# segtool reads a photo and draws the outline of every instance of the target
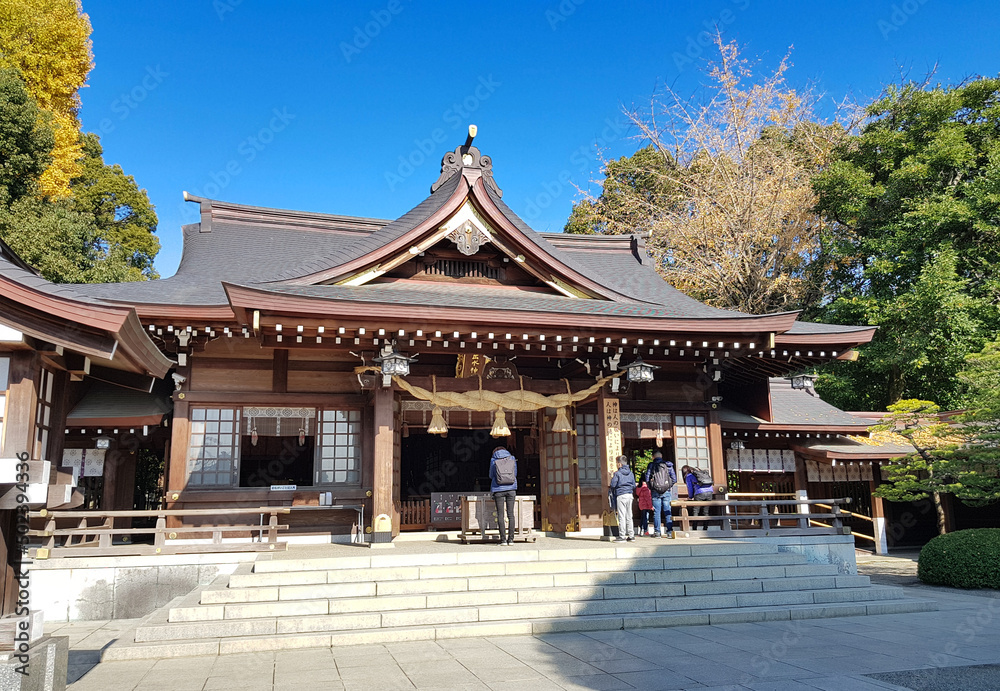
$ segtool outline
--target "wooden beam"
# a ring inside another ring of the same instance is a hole
[[[273,356],[272,383],[272,391],[275,393],[286,393],[288,385],[289,354],[287,349],[275,349]]]

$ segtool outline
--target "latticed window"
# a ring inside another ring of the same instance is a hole
[[[52,425],[52,418],[54,379],[52,372],[43,368],[40,377],[37,401],[36,418],[36,437],[33,452],[33,459],[47,460],[48,450]]]
[[[361,412],[356,410],[325,410],[320,412],[317,479],[317,484],[360,484],[361,437]]]
[[[191,408],[191,425],[188,458],[188,484],[192,486],[233,486],[238,463],[240,409],[231,408]]]
[[[545,425],[546,479],[546,490],[548,495],[570,495],[571,482],[570,478],[571,468],[571,435],[567,432],[556,433],[551,430],[554,420],[546,418]]]
[[[675,420],[675,437],[674,444],[677,469],[684,465],[710,469],[710,460],[706,420],[704,415],[676,415]]]
[[[597,413],[577,412],[576,417],[576,422],[579,483],[583,486],[599,486],[601,482],[600,472],[601,460],[601,443],[599,431],[599,422]]]

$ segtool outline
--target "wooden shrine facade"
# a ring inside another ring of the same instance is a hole
[[[606,492],[616,455],[660,448],[681,464],[709,468],[719,486],[727,485],[724,406],[731,404],[756,416],[768,405],[769,380],[854,354],[853,348],[870,340],[873,328],[802,323],[795,313],[753,315],[711,308],[681,294],[659,278],[639,236],[577,236],[535,233],[504,203],[489,160],[470,141],[446,154],[430,196],[395,221],[250,207],[187,196],[200,210],[200,222],[184,227],[185,254],[175,277],[143,283],[73,287],[93,306],[131,311],[141,323],[142,333],[173,370],[154,373],[171,392],[164,480],[166,506],[179,509],[273,505],[312,506],[317,510],[292,514],[292,533],[347,536],[356,514],[321,508],[330,504],[363,504],[370,540],[389,541],[399,531],[402,502],[438,492],[488,491],[487,468],[492,447],[505,443],[518,456],[520,491],[540,496],[540,528],[557,532],[602,528],[608,521]],[[411,359],[408,373],[392,378],[380,372],[382,358],[398,353]],[[629,381],[626,368],[640,360],[656,367],[652,381]],[[121,410],[118,419],[135,424],[140,417]]]

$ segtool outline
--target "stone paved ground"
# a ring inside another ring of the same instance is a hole
[[[466,639],[150,661],[97,663],[99,651],[128,622],[83,622],[48,627],[51,633],[71,636],[70,691],[281,691],[306,688],[329,690],[398,689],[592,689],[596,691],[615,689],[727,689],[780,691],[798,689],[841,691],[911,688],[912,674],[887,677],[885,673],[943,669],[935,679],[950,684],[939,688],[990,688],[983,665],[1000,665],[1000,592],[968,592],[922,586],[906,588],[910,596],[937,598],[940,611],[911,614],[592,633]],[[902,563],[877,568],[906,569]]]

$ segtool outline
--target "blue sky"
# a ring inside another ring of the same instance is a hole
[[[696,92],[702,80],[697,67],[709,54],[702,32],[716,24],[768,69],[792,46],[792,85],[814,83],[830,103],[847,95],[866,100],[905,72],[919,79],[937,64],[937,81],[955,83],[971,75],[1000,73],[1000,12],[994,2],[911,0],[895,2],[766,2],[751,0],[609,4],[588,0],[512,3],[413,2],[409,0],[344,3],[243,0],[206,0],[163,3],[82,0],[93,25],[95,66],[81,95],[83,128],[100,133],[107,163],[120,163],[148,192],[159,214],[162,249],[155,263],[162,276],[173,275],[181,255],[181,224],[197,220],[196,205],[182,203],[182,191],[246,204],[395,219],[424,198],[438,174],[441,154],[464,142],[468,123],[479,126],[476,144],[493,159],[495,175],[509,205],[539,231],[560,231],[578,194],[574,188],[600,176],[595,146],[614,156],[632,153],[639,144],[621,116],[621,105],[644,104],[657,86],[667,83],[683,93]]]

